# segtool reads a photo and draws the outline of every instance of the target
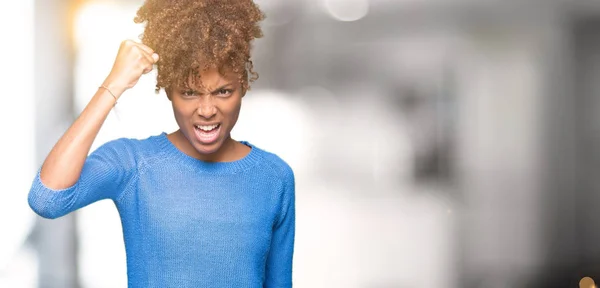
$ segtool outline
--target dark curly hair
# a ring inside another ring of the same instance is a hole
[[[255,39],[263,36],[259,23],[265,18],[264,14],[252,0],[146,0],[137,12],[134,22],[139,24],[146,22],[144,32],[140,37],[143,43],[153,49],[160,57],[157,66],[158,74],[156,88],[157,94],[160,89],[180,85],[188,88],[191,75],[193,84],[201,71],[210,68],[217,68],[222,74],[224,69],[230,69],[238,75],[244,91],[248,90],[251,83],[258,79],[258,75],[253,69],[253,64],[250,58],[251,42]]]

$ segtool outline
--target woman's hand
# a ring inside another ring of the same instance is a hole
[[[142,75],[148,73],[153,70],[153,65],[158,61],[159,57],[150,47],[130,40],[124,40],[121,44],[115,61],[111,71],[102,85],[106,87],[118,98],[126,90],[134,87]]]

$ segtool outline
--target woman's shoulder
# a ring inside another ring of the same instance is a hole
[[[160,138],[162,134],[158,135],[148,136],[144,138],[122,137],[107,141],[98,148],[95,152],[100,152],[109,150],[121,155],[125,156],[126,155],[137,157],[145,157],[151,155],[156,155],[156,152],[160,150]]]
[[[284,181],[289,181],[294,179],[294,173],[292,167],[279,155],[274,153],[252,145],[252,148],[257,150],[261,157],[261,162],[262,166],[272,173],[278,178]]]

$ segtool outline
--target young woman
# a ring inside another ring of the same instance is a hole
[[[293,171],[282,159],[247,142],[233,140],[229,134],[237,120],[243,96],[257,77],[252,68],[250,53],[251,41],[262,36],[259,23],[265,16],[251,0],[147,0],[139,10],[135,22],[146,24],[142,43],[123,41],[111,72],[81,114],[50,152],[34,180],[28,198],[31,208],[44,218],[57,218],[102,199],[113,199],[121,217],[127,258],[128,285],[132,287],[291,287],[295,229],[295,185]],[[164,89],[171,103],[179,130],[169,134],[164,133],[140,140],[122,138],[108,142],[88,156],[91,145],[110,110],[127,89],[132,88],[142,75],[151,71],[155,64],[158,72],[156,90]]]

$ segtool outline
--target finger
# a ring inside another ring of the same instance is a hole
[[[153,70],[153,64],[151,63],[145,63],[147,64],[142,66],[143,68],[143,74],[146,74]]]
[[[156,62],[154,57],[153,56],[154,52],[152,55],[147,53],[144,51],[140,51],[142,55],[143,59],[142,57],[143,64],[144,66],[149,65],[151,66],[152,65]]]
[[[151,64],[155,64],[159,59],[159,57],[157,53],[154,53],[150,54],[145,51],[139,51],[145,56],[143,57],[151,63]]]
[[[154,67],[151,66],[147,67],[147,68],[143,70],[143,74],[146,74],[152,71],[154,69],[152,68]]]
[[[143,74],[146,74],[150,72],[153,68],[155,61],[153,57],[144,52],[142,52],[143,58],[140,60],[142,61],[141,65],[143,69]]]
[[[155,51],[151,48],[143,44],[139,43],[135,43],[136,47],[137,46],[144,51],[150,55],[152,55],[154,52]]]
[[[143,61],[140,66],[141,66],[143,72],[141,73],[146,74],[153,70],[153,62]]]

